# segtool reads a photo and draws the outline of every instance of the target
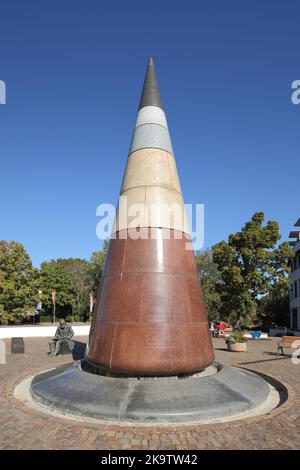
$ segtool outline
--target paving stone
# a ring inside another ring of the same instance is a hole
[[[275,378],[292,387],[288,402],[265,417],[254,417],[229,423],[187,426],[162,426],[150,427],[124,426],[73,421],[46,415],[41,412],[28,408],[24,403],[16,401],[13,395],[15,385],[31,375],[70,361],[72,356],[59,356],[51,359],[46,353],[48,338],[25,338],[26,355],[22,354],[12,356],[7,346],[7,365],[0,365],[0,424],[1,428],[0,439],[0,449],[109,449],[158,449],[179,449],[296,449],[300,447],[300,365],[292,364],[290,357],[276,357],[277,339],[252,341],[248,341],[248,352],[242,353],[226,352],[224,339],[214,339],[216,360],[224,364],[240,366]],[[87,338],[76,338],[85,342]]]

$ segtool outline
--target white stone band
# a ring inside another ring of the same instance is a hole
[[[146,124],[158,124],[166,128],[168,128],[166,117],[164,111],[160,108],[156,106],[146,106],[142,108],[141,108],[138,113],[136,123],[136,127]]]

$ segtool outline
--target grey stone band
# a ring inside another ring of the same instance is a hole
[[[156,124],[145,124],[136,128],[133,135],[131,144],[129,152],[129,155],[137,150],[145,148],[158,148],[166,151],[174,155],[171,141],[168,129],[160,125]]]

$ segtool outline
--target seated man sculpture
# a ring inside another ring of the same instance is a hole
[[[56,356],[59,354],[61,347],[63,344],[67,344],[71,352],[74,348],[74,343],[75,342],[70,339],[74,336],[74,332],[71,326],[66,323],[64,319],[60,320],[59,325],[57,328],[54,338],[49,342],[49,349],[51,350],[47,353],[51,356]]]

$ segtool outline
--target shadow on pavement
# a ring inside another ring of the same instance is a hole
[[[284,360],[289,359],[290,359],[290,357],[284,356],[277,357],[277,354],[275,359],[275,357],[271,359],[265,359],[253,361],[247,362],[240,362],[239,365],[249,365],[259,363],[261,363],[273,361],[278,361],[284,359]]]

